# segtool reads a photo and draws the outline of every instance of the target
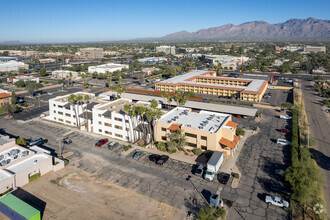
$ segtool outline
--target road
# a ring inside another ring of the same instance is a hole
[[[330,210],[330,157],[329,159],[330,151],[330,134],[329,136],[330,129],[330,125],[329,120],[325,119],[325,114],[322,110],[322,98],[318,96],[314,90],[312,85],[308,82],[304,81],[302,84],[303,95],[308,119],[310,125],[310,129],[311,135],[317,140],[317,144],[316,148],[311,150],[315,156],[316,161],[321,169],[325,182],[323,189],[326,203],[326,208],[329,214]]]

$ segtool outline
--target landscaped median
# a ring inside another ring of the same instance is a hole
[[[292,110],[292,132],[291,155],[292,160],[291,165],[286,171],[284,175],[286,180],[291,184],[292,190],[293,192],[290,199],[290,207],[293,212],[293,217],[297,218],[309,216],[313,219],[325,219],[325,213],[323,209],[324,203],[322,188],[324,181],[320,173],[319,167],[317,165],[310,152],[310,148],[306,145],[305,140],[306,140],[304,128],[307,119],[304,108],[303,102],[299,98],[299,94],[295,93],[295,104]]]

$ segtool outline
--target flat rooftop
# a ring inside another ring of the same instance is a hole
[[[17,173],[34,165],[48,158],[47,156],[43,155],[36,155],[29,158],[11,166],[6,168],[6,170],[8,170],[14,173]]]
[[[255,116],[257,112],[257,108],[230,105],[222,104],[211,103],[192,101],[188,100],[184,107],[202,110],[206,110],[211,111],[223,113],[234,114],[250,116]],[[149,102],[153,99],[154,99],[160,103],[164,103],[164,99],[162,97],[158,96],[147,95],[131,93],[126,92],[124,97],[128,99],[135,100]],[[109,91],[101,94],[104,96],[109,96],[117,93],[116,92],[110,91]],[[170,104],[174,106],[176,106],[176,104],[173,100]]]
[[[230,115],[226,114],[216,113],[217,112],[200,111],[199,113],[191,111],[191,109],[187,108],[178,107],[163,115],[159,120],[160,122],[167,123],[171,123],[180,125],[183,127],[197,129],[214,133],[216,133],[221,127]]]
[[[142,106],[146,107],[150,105],[149,103],[141,102],[133,102],[129,100],[125,99],[120,99],[118,100],[112,101],[106,104],[101,105],[97,107],[96,108],[96,109],[101,110],[107,110],[111,112],[116,111],[114,112],[119,113],[124,110],[124,105],[129,104],[127,105],[134,106]]]
[[[3,180],[8,178],[12,176],[10,175],[5,172],[1,170],[0,171],[0,182],[3,181]]]
[[[10,138],[9,136],[1,135],[0,136],[0,146],[8,143],[13,141],[15,139]],[[1,89],[0,92],[1,94]]]
[[[214,71],[194,70],[194,71],[181,75],[156,83],[157,84],[164,84],[166,85],[173,84],[173,86],[178,85],[187,85],[205,87],[223,88],[232,89],[238,90],[246,92],[258,92],[263,85],[267,83],[268,82],[264,80],[254,79],[245,78],[247,79],[241,79],[230,77],[208,76],[207,74]],[[197,78],[201,78],[216,79],[221,80],[236,81],[240,81],[245,82],[248,84],[245,86],[231,85],[212,83],[194,82],[193,80]]]

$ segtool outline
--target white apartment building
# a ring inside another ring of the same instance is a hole
[[[88,127],[88,130],[91,130],[92,123],[91,112],[91,107],[99,103],[92,102],[95,96],[95,94],[90,93],[78,92],[73,95],[77,96],[81,95],[83,98],[86,94],[90,97],[90,101],[87,103],[83,102],[79,104],[75,102],[71,104],[68,100],[70,94],[63,96],[56,97],[49,100],[49,115],[45,118],[59,123],[60,123],[75,127],[82,126],[80,127],[84,128]]]
[[[177,48],[174,46],[158,46],[160,47],[156,47],[156,52],[164,52],[166,54],[175,55],[176,53],[175,49]]]
[[[124,69],[129,69],[129,65],[125,64],[107,63],[108,64],[104,64],[96,66],[92,66],[88,67],[88,71],[89,73],[93,73],[104,74],[108,72],[113,72],[118,70],[120,71]]]
[[[123,98],[114,101],[103,104],[98,105],[93,108],[93,132],[114,138],[119,139],[124,141],[133,142],[137,141],[144,134],[136,129],[140,123],[140,116],[132,117],[126,114],[123,110],[125,104],[138,106],[149,106],[150,104],[149,102],[145,102],[139,101],[133,104],[132,100],[124,99]]]
[[[29,65],[22,62],[20,62],[12,60],[13,61],[5,62],[0,62],[0,72],[6,72],[15,71],[19,71],[19,69],[28,69],[29,67]]]
[[[17,76],[8,77],[7,79],[7,83],[11,83],[14,84],[19,81],[21,80],[25,81],[23,82],[25,83],[29,81],[33,81],[37,83],[39,83],[40,82],[39,77],[37,77],[29,75],[19,75]]]

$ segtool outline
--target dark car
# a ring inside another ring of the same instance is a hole
[[[137,160],[143,156],[144,154],[144,152],[140,151],[136,151],[138,152],[135,152],[132,158],[136,160]]]
[[[161,165],[162,165],[168,161],[169,157],[170,156],[164,155],[161,156],[161,158],[160,156],[156,162],[156,164]]]
[[[157,154],[153,154],[149,156],[149,160],[155,162],[161,157],[161,156]]]
[[[278,131],[282,133],[286,133],[286,134],[291,132],[287,129],[278,129]]]
[[[36,139],[32,139],[29,143],[29,146],[38,145],[36,146],[42,145],[46,143],[48,143],[48,139],[38,138],[34,138]]]
[[[227,184],[229,180],[230,176],[230,174],[224,173],[219,173],[217,177],[219,182],[223,184]]]
[[[64,144],[67,144],[68,145],[72,143],[72,140],[67,137],[62,140]]]
[[[195,171],[194,175],[195,174],[197,176],[202,176],[204,170],[204,166],[201,164],[200,164]]]
[[[277,192],[282,193],[286,195],[290,195],[290,192],[284,188],[280,185],[271,185],[270,189],[275,192]]]
[[[109,139],[100,139],[95,145],[96,147],[100,147],[109,141],[107,140]]]

